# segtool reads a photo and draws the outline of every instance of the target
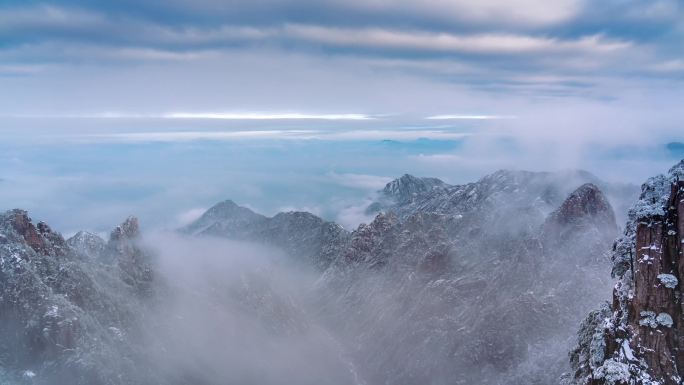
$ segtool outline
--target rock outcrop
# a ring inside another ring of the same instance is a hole
[[[119,277],[125,273],[115,264],[104,264],[95,259],[87,258],[75,250],[60,235],[41,222],[35,226],[24,210],[12,210],[0,215],[0,326],[0,379],[7,384],[62,385],[66,384],[95,385],[133,383],[131,378],[139,378],[143,364],[120,359],[121,355],[135,360],[139,346],[129,340],[125,342],[121,336],[126,333],[134,334],[140,323],[136,318],[142,301],[135,291],[136,282],[124,282]]]
[[[384,197],[391,199],[400,204],[405,204],[435,189],[441,189],[447,187],[447,184],[436,178],[421,178],[406,174],[401,177],[390,182],[381,191]]]
[[[684,277],[683,245],[684,233],[684,160],[669,170],[668,174],[651,178],[643,185],[640,199],[629,212],[629,218],[624,235],[615,242],[613,254],[613,275],[618,278],[610,307],[591,313],[580,329],[578,346],[571,354],[571,360],[574,371],[565,378],[566,383],[597,385],[679,385],[684,377],[684,321],[682,314],[683,307],[680,282]]]
[[[65,242],[75,251],[88,258],[96,258],[102,255],[106,247],[106,243],[102,238],[95,234],[85,231],[80,231],[74,235]]]

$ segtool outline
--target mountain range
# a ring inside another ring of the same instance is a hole
[[[612,286],[610,248],[619,232],[614,207],[624,208],[637,193],[631,186],[606,183],[584,171],[551,173],[501,170],[470,184],[451,185],[438,179],[405,175],[387,184],[366,211],[375,214],[374,220],[351,231],[306,212],[284,212],[268,218],[228,200],[217,204],[170,238],[143,237],[133,216],[114,229],[107,241],[83,231],[66,240],[42,222],[34,225],[25,211],[13,210],[0,215],[0,316],[4,345],[0,349],[0,379],[9,384],[222,384],[226,383],[435,384],[556,384],[562,373],[571,369],[566,355],[576,341],[575,332],[582,319],[608,297]],[[202,263],[216,251],[230,250],[242,262],[228,267],[217,261]],[[253,245],[275,255],[275,263],[254,265]],[[266,359],[287,364],[266,369],[257,363]],[[573,358],[572,367],[582,378],[581,359]],[[169,253],[177,256],[175,270],[169,268]],[[217,243],[214,249],[203,251],[204,245]],[[309,357],[308,365],[293,356]]]

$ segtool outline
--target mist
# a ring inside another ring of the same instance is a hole
[[[155,233],[144,238],[154,256],[155,270],[164,288],[164,294],[146,309],[142,309],[141,317],[148,326],[140,337],[150,369],[167,384],[355,384],[353,364],[345,359],[340,344],[310,315],[311,289],[317,275],[301,266],[294,266],[281,251],[255,244],[235,242],[216,238],[190,238],[171,233]]]

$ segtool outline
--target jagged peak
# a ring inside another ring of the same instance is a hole
[[[250,209],[237,204],[229,199],[224,201],[223,201],[216,204],[210,208],[197,220],[202,221],[220,219],[228,219],[237,215],[246,216],[261,217],[261,215],[256,213]]]
[[[613,209],[608,200],[600,189],[594,183],[585,183],[570,194],[556,212],[559,220],[569,222],[589,216],[593,217],[598,215],[610,217],[613,223],[615,222]]]
[[[129,216],[124,222],[116,227],[112,232],[110,236],[110,241],[116,241],[122,239],[134,239],[140,236],[138,217],[133,216]]]
[[[556,210],[549,214],[543,226],[542,237],[546,246],[553,248],[560,242],[573,241],[573,234],[584,233],[588,227],[596,230],[596,234],[603,234],[601,243],[612,239],[617,233],[618,229],[613,208],[606,197],[598,187],[591,183],[585,183],[571,193]]]
[[[67,245],[73,249],[86,255],[87,256],[92,258],[97,257],[104,251],[106,244],[105,240],[98,235],[87,231],[79,231],[70,238],[66,240]]]
[[[80,230],[68,239],[67,241],[73,240],[84,239],[98,239],[102,240],[102,237],[95,233],[83,230]]]
[[[6,212],[2,215],[2,221],[5,225],[7,227],[17,235],[30,247],[36,251],[43,251],[46,247],[45,242],[35,226],[33,225],[32,220],[28,215],[27,211],[20,209],[13,209]]]
[[[418,177],[408,174],[404,174],[404,175],[386,184],[386,185],[381,192],[386,196],[394,199],[400,202],[411,200],[416,196],[429,191],[433,189],[447,186],[447,184],[438,178],[424,177]]]
[[[64,255],[66,246],[64,240],[61,235],[55,232],[44,222],[40,222],[36,225],[34,225],[26,210],[18,209],[14,209],[6,212],[0,216],[0,224],[4,223],[4,227],[9,227],[23,242],[35,251],[39,253],[54,255]]]
[[[671,177],[677,180],[684,180],[684,159],[683,159],[669,169],[669,173]]]
[[[665,210],[671,191],[671,187],[672,183],[678,180],[684,180],[684,158],[682,160],[670,168],[667,175],[659,175],[649,178],[641,187],[641,193],[639,199],[636,203],[629,211],[629,218],[632,222],[643,218],[663,216],[665,214]]]

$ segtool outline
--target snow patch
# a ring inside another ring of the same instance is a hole
[[[671,274],[659,274],[657,277],[663,285],[667,288],[673,289],[674,288],[678,285],[678,278]]]
[[[595,377],[598,379],[604,379],[607,385],[612,385],[623,382],[627,382],[630,378],[629,367],[628,365],[624,363],[618,362],[612,359],[609,359],[604,362],[602,366],[598,368],[595,372]]]
[[[671,316],[669,314],[665,313],[659,313],[657,317],[656,318],[656,322],[661,325],[669,328],[673,326],[673,320]]]

